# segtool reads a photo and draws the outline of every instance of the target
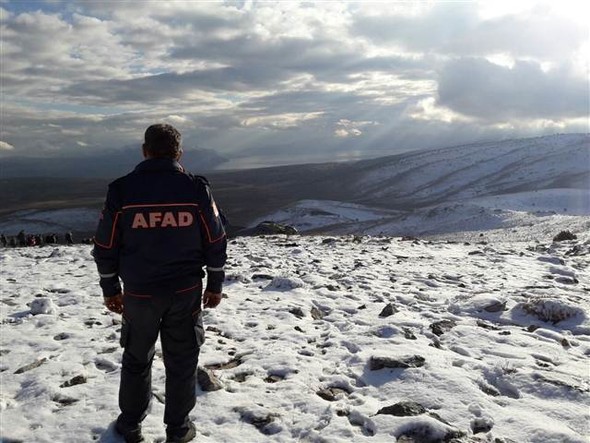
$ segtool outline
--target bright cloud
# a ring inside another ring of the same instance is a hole
[[[14,150],[14,146],[4,141],[1,141],[0,139],[0,151],[9,151]]]

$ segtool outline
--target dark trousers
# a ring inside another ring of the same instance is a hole
[[[201,284],[177,291],[162,291],[152,294],[133,294],[125,291],[124,302],[123,324],[121,334],[121,344],[124,348],[119,395],[119,404],[121,412],[118,420],[123,427],[130,428],[135,427],[146,417],[151,398],[151,371],[157,337],[160,333],[166,376],[166,393],[164,423],[171,429],[180,429],[188,426],[188,415],[196,403],[196,373],[199,351],[204,339],[201,309]]]

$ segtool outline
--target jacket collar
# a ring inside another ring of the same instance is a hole
[[[184,172],[184,168],[175,160],[170,158],[153,158],[151,159],[147,159],[138,164],[135,169],[136,172],[155,171],[175,171]]]

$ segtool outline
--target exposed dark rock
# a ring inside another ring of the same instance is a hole
[[[86,320],[85,319],[84,324],[90,328],[94,327],[95,325],[98,326],[102,325],[102,323],[96,319],[94,318],[90,318]]]
[[[203,366],[207,369],[214,370],[226,369],[230,369],[238,366],[242,364],[242,361],[241,356],[237,356],[225,363],[210,364]]]
[[[400,402],[393,405],[382,408],[376,414],[382,414],[398,416],[414,416],[422,414],[426,412],[426,409],[421,405],[415,402],[411,401],[403,401],[405,402]]]
[[[484,255],[484,252],[480,250],[476,250],[468,252],[468,255]]]
[[[493,386],[490,385],[486,383],[480,382],[479,385],[478,385],[481,391],[490,396],[492,396],[496,397],[501,395],[500,391]]]
[[[494,424],[492,420],[488,418],[477,417],[473,419],[470,424],[473,434],[483,433],[487,433],[492,429]]]
[[[63,406],[68,406],[73,404],[79,401],[79,400],[74,398],[63,396],[59,394],[57,394],[52,397],[52,401],[58,403]]]
[[[250,424],[257,428],[262,434],[267,435],[271,435],[281,430],[269,426],[279,415],[275,413],[271,413],[260,411],[254,411],[248,410],[245,408],[239,407],[234,409],[234,411],[239,412],[241,420],[246,423]]]
[[[301,318],[305,317],[305,313],[303,311],[300,307],[296,307],[289,310],[290,313],[299,318]]]
[[[251,278],[253,280],[272,280],[275,278],[272,276],[267,274],[263,274],[257,273],[258,274],[253,274]]]
[[[495,301],[489,305],[484,307],[485,312],[492,312],[490,313],[498,312],[506,310],[506,301],[501,302],[499,301]]]
[[[455,429],[448,430],[444,437],[440,438],[438,432],[434,432],[429,425],[417,424],[397,437],[397,443],[462,443],[465,441],[461,439],[466,435],[462,432]]]
[[[569,230],[566,230],[559,232],[553,239],[554,242],[559,242],[563,241],[576,240],[577,236],[570,231]]]
[[[328,244],[332,244],[338,241],[334,238],[324,238],[321,243],[325,245]]]
[[[316,392],[316,394],[325,400],[330,401],[335,401],[341,396],[350,394],[347,390],[337,387],[327,387],[329,388],[324,388]]]
[[[499,327],[483,320],[479,319],[478,319],[476,323],[478,324],[476,325],[485,329],[492,330],[499,330]]]
[[[449,331],[457,325],[455,321],[451,320],[443,320],[433,323],[429,326],[432,331],[435,335],[439,336]]]
[[[538,298],[536,299],[531,299],[524,303],[519,303],[518,307],[528,314],[532,315],[545,322],[549,322],[556,324],[562,321],[578,316],[584,316],[585,314],[583,309],[577,306],[570,304],[558,299],[544,298]]]
[[[83,384],[87,382],[87,378],[82,375],[78,375],[60,385],[60,388],[70,387],[73,386]]]
[[[44,358],[37,360],[34,362],[17,369],[14,373],[16,374],[20,374],[36,368],[40,366],[46,362],[48,358]]]
[[[416,340],[417,338],[414,334],[411,329],[407,328],[403,328],[404,338],[410,340]]]
[[[118,347],[108,347],[103,349],[100,351],[96,353],[98,354],[106,354],[115,352],[120,348]]]
[[[288,235],[296,235],[299,233],[295,227],[278,223],[271,221],[263,221],[253,228],[246,229],[239,231],[239,235],[249,236],[275,235],[279,235],[283,234]]]
[[[384,318],[393,315],[398,312],[397,308],[391,303],[388,303],[382,310],[379,315],[379,317],[383,317]]]
[[[242,372],[244,373],[238,373],[234,375],[233,380],[238,381],[236,382],[242,383],[246,381],[246,380],[251,374],[247,372]]]
[[[443,349],[442,344],[441,346],[440,340],[436,337],[434,337],[432,341],[432,342],[428,345],[437,349]]]
[[[264,381],[268,383],[276,383],[280,381],[284,380],[284,377],[280,375],[276,374],[271,374],[265,378]]]
[[[578,284],[579,282],[576,278],[561,276],[560,277],[556,277],[554,280],[555,282],[563,284]]]
[[[320,310],[314,306],[314,307],[311,308],[311,317],[315,320],[320,320],[324,317],[324,313]]]
[[[385,368],[403,368],[401,369],[414,368],[424,366],[425,362],[424,357],[417,355],[411,356],[406,356],[398,358],[382,357],[371,357],[369,364],[371,370],[379,370]]]
[[[197,369],[197,381],[201,389],[206,392],[216,391],[224,388],[222,384],[209,368],[203,368],[199,366]]]
[[[223,335],[221,330],[218,328],[214,326],[208,326],[206,329],[207,332],[211,332],[215,333],[219,335]]]

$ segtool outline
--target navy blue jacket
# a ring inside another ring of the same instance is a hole
[[[100,283],[105,297],[113,296],[121,292],[119,277],[124,282],[125,292],[139,295],[148,294],[156,289],[181,290],[199,284],[204,275],[203,267],[207,266],[207,289],[214,292],[221,292],[226,258],[226,237],[222,220],[212,196],[206,179],[186,173],[176,160],[165,158],[156,158],[143,161],[131,173],[112,182],[109,187],[104,208],[95,234],[93,255],[101,278]]]

